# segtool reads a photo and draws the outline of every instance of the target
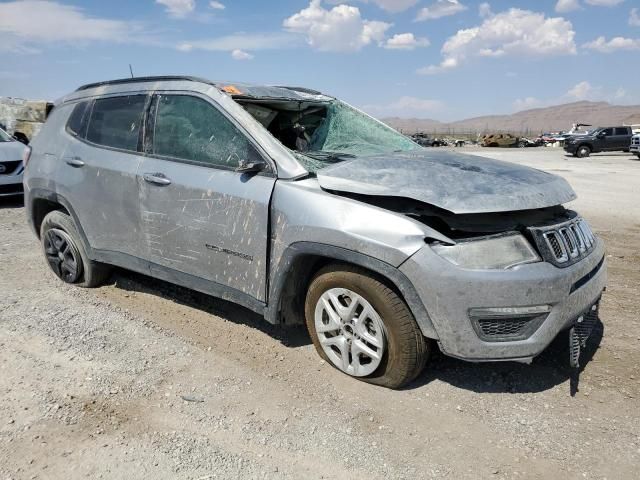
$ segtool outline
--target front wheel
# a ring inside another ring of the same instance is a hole
[[[391,388],[400,388],[415,379],[423,369],[430,351],[428,342],[424,337],[405,302],[392,290],[365,270],[347,265],[330,265],[320,270],[309,286],[305,304],[305,314],[307,326],[314,345],[320,356],[336,368],[349,375],[367,382]]]
[[[578,158],[582,158],[589,157],[591,150],[588,146],[581,146],[576,150],[576,155]]]

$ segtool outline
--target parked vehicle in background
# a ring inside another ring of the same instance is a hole
[[[630,152],[633,153],[640,159],[640,134],[635,134],[637,135],[633,135],[631,142],[630,148]]]
[[[28,144],[40,130],[48,115],[53,107],[52,103],[44,101],[32,101],[8,97],[0,97],[0,123],[6,127],[5,130],[16,139],[24,144]]]
[[[422,133],[418,133],[414,134],[409,137],[410,138],[419,145],[423,146],[424,147],[431,147],[433,141],[431,137],[426,134]]]
[[[513,147],[524,148],[534,143],[527,139],[522,137],[518,137],[508,133],[503,134],[495,134],[485,135],[482,140],[482,146],[487,147]]]
[[[587,157],[592,153],[618,151],[622,151],[626,152],[630,151],[632,132],[631,127],[625,126],[619,127],[610,127],[598,128],[589,134],[569,137],[565,140],[564,147],[565,151],[579,158]]]
[[[53,272],[65,283],[95,287],[107,278],[110,265],[116,265],[239,303],[277,324],[305,323],[319,356],[345,374],[394,389],[416,379],[436,344],[448,355],[472,361],[532,361],[562,330],[570,330],[570,361],[576,367],[581,347],[598,320],[597,307],[607,279],[603,244],[581,216],[563,206],[577,197],[563,178],[539,170],[447,150],[426,149],[373,118],[335,98],[304,88],[217,83],[189,77],[148,77],[86,85],[62,99],[28,150],[25,178],[25,203],[29,220]]]
[[[23,195],[23,156],[25,149],[24,145],[13,138],[5,131],[0,128],[0,197],[19,195]]]

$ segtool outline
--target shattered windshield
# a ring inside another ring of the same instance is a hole
[[[287,148],[291,150],[299,161],[311,174],[329,165],[356,157],[377,155],[393,152],[402,152],[423,148],[410,139],[371,117],[338,100],[297,102],[276,99],[267,101],[244,100],[244,108]]]

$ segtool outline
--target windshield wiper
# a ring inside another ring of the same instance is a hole
[[[347,158],[355,158],[356,156],[352,154],[341,152],[319,151],[308,151],[304,152],[298,152],[301,154],[310,157],[314,159],[325,161],[332,161],[341,160]]]

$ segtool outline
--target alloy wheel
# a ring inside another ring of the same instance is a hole
[[[386,346],[386,338],[383,321],[371,304],[364,298],[351,290],[342,288],[332,288],[323,293],[316,304],[314,319],[315,327],[320,344],[324,352],[334,365],[347,374],[358,377],[367,376],[373,373],[379,366],[384,354]]]
[[[68,234],[62,230],[53,228],[46,231],[44,241],[45,254],[50,267],[59,278],[68,283],[74,283],[78,281],[82,273],[82,262],[79,254]]]

